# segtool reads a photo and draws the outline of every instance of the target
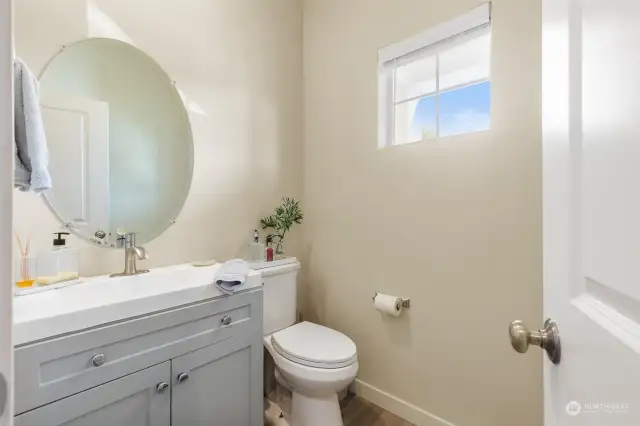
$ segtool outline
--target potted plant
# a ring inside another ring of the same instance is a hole
[[[262,218],[260,222],[262,229],[270,229],[274,232],[266,237],[276,243],[276,254],[280,255],[284,255],[283,241],[286,234],[291,229],[294,224],[301,224],[304,217],[302,210],[300,209],[299,202],[292,198],[284,197],[283,203],[275,208],[275,214]]]

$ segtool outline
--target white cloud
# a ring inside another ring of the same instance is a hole
[[[440,119],[440,135],[441,137],[487,130],[490,130],[490,114],[487,112],[485,113],[473,110],[466,110],[461,112],[449,114],[443,114]]]

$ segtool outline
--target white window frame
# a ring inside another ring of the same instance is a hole
[[[396,65],[399,61],[408,63],[426,56],[435,52],[444,50],[480,35],[483,30],[490,31],[491,23],[491,3],[486,3],[469,12],[452,20],[443,23],[424,32],[379,50],[378,55],[378,72],[379,76],[378,89],[378,147],[382,148],[395,145],[395,105],[395,80],[394,76]],[[439,94],[439,61],[436,60],[436,92],[420,95],[421,98]],[[446,91],[479,83],[486,80],[481,80],[474,82],[469,82],[458,87],[448,88]],[[437,106],[436,126],[439,134],[439,104]]]

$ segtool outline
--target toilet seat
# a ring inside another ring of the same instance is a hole
[[[299,364],[311,367],[327,369],[337,369],[347,367],[357,362],[357,356],[355,343],[345,335],[335,330],[309,322],[302,322],[275,333],[271,337],[271,342],[275,351],[286,359]]]

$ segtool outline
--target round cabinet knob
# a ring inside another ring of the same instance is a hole
[[[91,361],[92,363],[95,367],[99,367],[105,364],[106,360],[106,356],[103,354],[97,354],[93,356]]]
[[[157,391],[158,393],[162,393],[168,389],[169,388],[169,384],[166,382],[162,382],[157,385]]]
[[[226,326],[230,325],[232,321],[232,318],[229,316],[224,316],[221,321],[222,324]]]
[[[189,380],[189,374],[187,373],[182,373],[178,375],[177,380],[179,383],[183,383]]]
[[[559,364],[561,360],[561,348],[560,335],[555,321],[551,319],[547,319],[544,325],[544,329],[537,331],[532,331],[527,328],[523,321],[517,320],[512,322],[509,327],[509,331],[510,341],[513,349],[520,353],[526,353],[530,345],[538,346],[545,350],[549,359],[555,364]]]

